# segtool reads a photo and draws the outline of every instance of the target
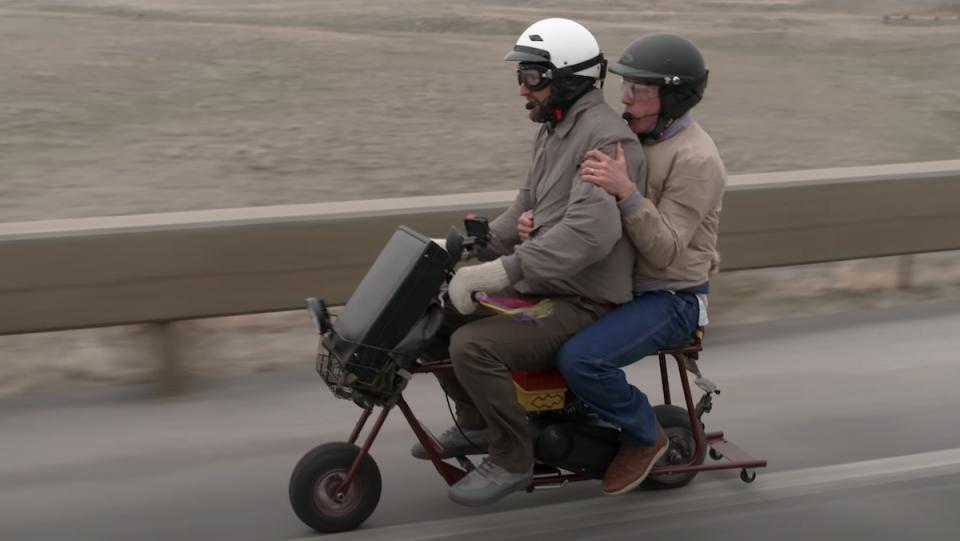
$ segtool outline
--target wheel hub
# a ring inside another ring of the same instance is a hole
[[[321,512],[327,515],[340,516],[349,514],[358,507],[362,498],[362,489],[355,483],[351,483],[346,492],[338,490],[345,478],[346,471],[330,471],[318,478],[314,486],[314,503]]]
[[[672,465],[682,465],[690,462],[692,455],[691,449],[684,435],[678,434],[677,435],[671,434],[668,439],[668,450],[665,455],[666,462]]]

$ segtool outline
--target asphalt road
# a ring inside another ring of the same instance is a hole
[[[445,486],[429,465],[407,455],[413,439],[400,415],[391,416],[372,452],[383,474],[384,492],[378,509],[361,529],[341,537],[362,539],[483,538],[615,539],[646,534],[662,539],[686,539],[708,535],[714,539],[955,539],[960,531],[960,424],[955,420],[960,403],[960,353],[954,342],[960,327],[960,303],[947,303],[709,330],[701,367],[723,390],[706,422],[708,430],[723,430],[732,441],[771,463],[751,486],[740,482],[735,471],[701,474],[689,487],[674,491],[643,491],[619,498],[602,498],[596,482],[578,483],[555,490],[513,495],[486,509],[464,509],[447,500]],[[157,399],[147,386],[60,395],[0,400],[0,540],[290,540],[313,535],[291,512],[285,495],[289,473],[300,456],[314,445],[347,437],[358,411],[353,404],[333,399],[309,367],[224,381],[183,398]],[[407,391],[408,401],[435,432],[449,424],[446,406],[431,377],[420,376]],[[654,363],[642,363],[630,373],[634,382],[655,382]]]

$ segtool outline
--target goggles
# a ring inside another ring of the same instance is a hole
[[[659,89],[657,85],[653,84],[623,80],[621,84],[621,88],[622,96],[626,96],[629,100],[644,99],[649,99],[658,95]]]
[[[537,91],[545,88],[551,83],[551,70],[543,66],[528,66],[518,66],[517,71],[517,77],[518,85],[525,85],[530,91]]]

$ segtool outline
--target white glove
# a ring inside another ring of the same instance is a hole
[[[476,304],[472,297],[473,293],[478,291],[493,292],[502,290],[510,285],[510,281],[502,262],[498,259],[493,261],[473,266],[463,267],[457,270],[449,285],[448,292],[452,303],[458,312],[465,315],[472,313],[476,310]]]
[[[436,244],[438,244],[442,249],[446,250],[446,239],[436,238],[431,238],[430,240]]]

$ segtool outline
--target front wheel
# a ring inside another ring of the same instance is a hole
[[[658,422],[666,433],[669,441],[669,448],[654,466],[682,465],[691,463],[698,465],[703,464],[706,453],[706,440],[701,426],[698,421],[695,427],[691,426],[689,414],[686,409],[672,405],[659,405],[654,408]],[[685,486],[696,476],[697,472],[689,472],[665,475],[651,476],[644,481],[643,486],[647,488],[675,488]],[[703,445],[700,452],[696,457],[696,443],[693,430],[698,430]]]
[[[337,488],[346,477],[360,450],[357,446],[343,442],[334,442],[318,446],[302,457],[292,472],[289,485],[289,497],[294,512],[304,523],[319,532],[328,533],[347,531],[356,528],[372,514],[380,499],[382,484],[379,469],[372,457],[366,456],[351,484],[344,493],[338,493]]]

